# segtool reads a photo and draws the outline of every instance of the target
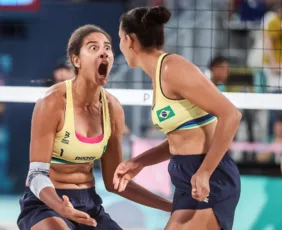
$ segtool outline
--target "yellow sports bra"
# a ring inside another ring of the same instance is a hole
[[[162,91],[161,84],[161,69],[162,63],[164,59],[169,54],[165,53],[159,57],[156,70],[156,80],[154,94],[155,99],[155,103],[152,108],[151,116],[155,127],[166,134],[172,131],[177,130],[194,129],[208,124],[217,119],[214,115],[209,114],[189,101],[185,99],[178,100],[176,99],[170,99],[165,96]]]
[[[106,95],[104,88],[101,88],[102,107],[103,119],[103,135],[99,137],[91,138],[84,137],[76,133],[75,129],[74,114],[74,110],[72,92],[72,80],[66,80],[66,101],[65,118],[64,125],[61,131],[56,134],[51,162],[52,163],[70,164],[79,163],[88,163],[93,164],[94,160],[100,158],[105,151],[107,147],[108,140],[111,134],[111,128],[110,117]]]

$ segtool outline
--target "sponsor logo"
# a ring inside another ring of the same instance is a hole
[[[74,159],[77,160],[81,160],[88,161],[92,161],[96,159],[96,157],[91,157],[89,156],[83,157],[78,156]]]
[[[65,144],[69,144],[69,142],[68,138],[70,137],[70,133],[67,131],[66,130],[65,135],[61,142]]]

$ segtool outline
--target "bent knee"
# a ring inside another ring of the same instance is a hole
[[[62,218],[56,217],[50,217],[45,219],[44,219],[39,222],[32,227],[31,230],[55,230],[53,229],[60,230],[68,230],[70,229],[66,223]]]

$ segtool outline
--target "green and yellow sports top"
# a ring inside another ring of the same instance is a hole
[[[162,63],[164,59],[169,54],[165,53],[159,57],[157,65],[156,74],[156,82],[154,96],[155,94],[155,103],[153,106],[151,116],[155,127],[166,134],[175,130],[181,130],[192,129],[204,126],[212,122],[217,119],[214,115],[209,114],[205,111],[193,104],[189,101],[185,99],[178,100],[176,99],[170,99],[165,96],[162,91],[161,84],[161,69]]]
[[[102,110],[103,118],[103,134],[98,137],[84,137],[75,131],[74,111],[72,91],[72,80],[66,80],[66,100],[65,119],[64,124],[62,130],[57,133],[55,138],[53,152],[52,156],[51,163],[72,164],[79,163],[86,163],[93,164],[94,160],[101,158],[107,147],[108,141],[111,135],[111,127],[109,110],[106,95],[105,89],[101,87]]]

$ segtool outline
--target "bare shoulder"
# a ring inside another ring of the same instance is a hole
[[[176,78],[184,75],[188,77],[191,76],[193,76],[193,74],[186,74],[189,73],[193,73],[200,72],[200,70],[197,66],[187,59],[182,56],[175,54],[171,54],[173,55],[169,55],[164,59],[163,63],[162,72],[162,79],[166,81],[166,80],[170,81],[173,80],[172,81]],[[171,75],[176,75],[172,78]]]
[[[63,82],[54,85],[47,89],[47,90],[43,96],[37,100],[35,107],[35,111],[42,110],[40,111],[48,113],[48,111],[52,111],[55,115],[57,111],[60,112],[65,106],[65,100],[66,90],[65,83]]]
[[[192,62],[182,56],[181,56],[177,54],[171,54],[166,57],[163,62],[163,71],[170,70],[172,69],[175,70],[180,67],[197,67]]]
[[[125,123],[124,112],[123,108],[121,104],[118,99],[107,91],[106,90],[106,95],[108,102],[109,110],[111,121],[112,130],[117,133],[123,133]]]
[[[106,96],[108,101],[109,109],[110,114],[114,114],[114,116],[123,115],[124,112],[121,104],[117,98],[113,95],[108,92],[107,90],[106,92]]]

